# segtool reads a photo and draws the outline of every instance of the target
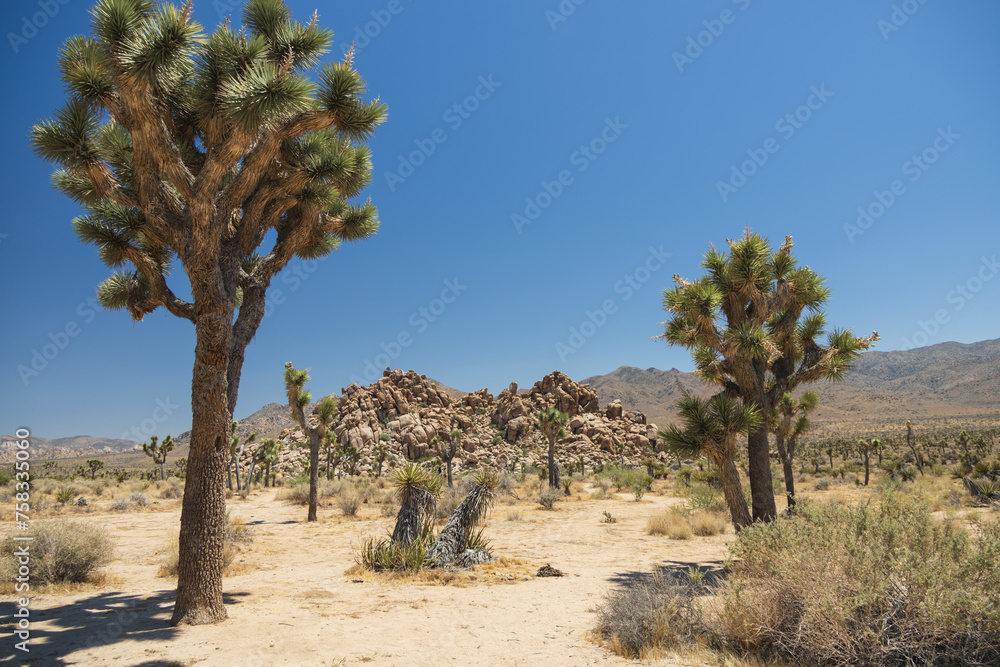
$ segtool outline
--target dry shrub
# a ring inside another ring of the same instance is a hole
[[[721,512],[714,512],[703,510],[696,510],[690,514],[690,524],[694,535],[701,536],[712,536],[725,533],[727,525],[728,518],[726,514]]]
[[[796,664],[815,662],[818,655],[830,665],[975,665],[1000,664],[1000,528],[989,524],[972,533],[953,520],[937,520],[921,502],[892,493],[883,499],[853,507],[830,504],[801,507],[797,518],[782,518],[770,524],[755,524],[742,531],[732,550],[739,560],[726,590],[719,623],[727,637],[747,649],[775,651]]]
[[[351,517],[356,516],[359,508],[362,503],[362,496],[353,490],[348,490],[341,493],[337,498],[337,504],[344,516]]]
[[[649,535],[665,535],[670,539],[681,540],[690,539],[693,533],[691,523],[684,513],[675,509],[671,509],[648,517],[646,530]]]
[[[597,609],[598,622],[594,632],[617,654],[625,657],[644,659],[654,657],[664,648],[675,648],[690,641],[701,630],[701,613],[694,600],[695,588],[688,582],[663,575],[655,575],[610,592],[605,601]]]
[[[538,500],[539,504],[546,510],[552,510],[556,502],[562,499],[563,495],[561,490],[550,488],[540,493]]]
[[[15,541],[11,535],[4,540],[0,557],[0,573],[3,581],[13,581],[17,574],[19,565],[14,549],[28,545],[30,556],[30,584],[77,583],[87,581],[95,570],[112,561],[114,549],[113,542],[105,530],[93,524],[64,521],[36,523],[28,532],[17,535],[32,537],[32,541]]]

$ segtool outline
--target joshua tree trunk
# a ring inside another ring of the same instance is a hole
[[[211,301],[205,295],[199,301],[201,313],[196,324],[196,345],[192,387],[192,432],[181,518],[178,567],[178,587],[171,625],[216,623],[227,618],[222,596],[222,570],[226,505],[223,478],[230,456],[230,437],[231,413],[227,375],[232,334],[233,308],[222,299]]]
[[[864,485],[868,486],[869,482],[870,466],[869,464],[870,460],[870,454],[867,448],[863,451],[864,457],[864,462],[865,472]]]
[[[555,462],[555,444],[554,440],[550,440],[548,450],[548,478],[549,488],[559,488],[558,472]]]
[[[452,458],[448,458],[446,461],[447,475],[447,480],[449,488],[453,488],[452,465]]]
[[[753,521],[772,521],[776,518],[777,514],[773,491],[770,463],[768,435],[766,424],[762,426],[755,431],[751,433],[748,439],[749,477],[751,482],[753,517]]]
[[[310,429],[309,433],[310,437],[310,495],[307,522],[317,521],[318,489],[318,473],[320,441],[318,429]]]
[[[786,490],[787,506],[790,511],[795,507],[794,487],[794,477],[793,464],[791,456],[787,456],[783,458],[783,471]]]
[[[737,532],[753,522],[751,518],[742,489],[739,478],[739,473],[732,459],[727,457],[716,457],[715,462],[718,469],[719,478],[725,499],[730,510],[732,521]]]

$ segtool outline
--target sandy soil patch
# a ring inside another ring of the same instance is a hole
[[[157,510],[122,514],[94,514],[75,519],[105,525],[117,544],[116,561],[109,567],[111,584],[81,593],[44,593],[32,598],[31,665],[236,665],[251,667],[274,665],[535,665],[560,666],[633,664],[586,639],[595,619],[593,611],[608,589],[659,567],[720,566],[732,534],[677,541],[645,534],[647,516],[681,500],[648,494],[638,503],[628,493],[606,500],[561,502],[550,512],[533,503],[501,501],[489,516],[485,533],[496,555],[514,560],[449,584],[346,574],[354,563],[354,551],[365,537],[386,535],[394,519],[380,517],[377,506],[363,505],[356,519],[343,518],[335,507],[323,506],[318,523],[305,523],[305,508],[277,501],[269,490],[244,500],[232,499],[229,508],[253,527],[256,539],[237,557],[236,573],[223,582],[230,619],[214,626],[171,628],[168,624],[174,596],[174,581],[155,576],[179,524],[179,500]],[[0,600],[6,636],[12,626],[13,595]],[[22,660],[9,638],[0,649],[0,662]],[[565,573],[563,577],[534,577],[539,567],[549,564]],[[664,658],[655,665],[693,665],[706,663]],[[605,509],[618,519],[614,524],[603,523]]]

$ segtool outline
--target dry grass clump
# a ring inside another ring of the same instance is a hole
[[[683,540],[690,539],[693,534],[692,525],[688,517],[679,508],[673,508],[650,516],[647,520],[646,532],[650,535],[662,535],[675,540]]]
[[[695,536],[712,536],[725,533],[728,523],[728,517],[725,513],[716,511],[696,510],[690,514],[689,521],[692,530]]]
[[[97,569],[111,562],[114,551],[113,542],[104,529],[92,524],[61,520],[34,524],[29,531],[17,535],[32,537],[32,541],[16,541],[9,535],[3,542],[0,558],[0,577],[4,581],[14,581],[20,566],[14,550],[27,545],[30,553],[29,584],[78,583],[88,581]]]

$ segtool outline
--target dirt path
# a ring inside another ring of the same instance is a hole
[[[178,530],[179,504],[175,500],[167,510],[100,515],[78,519],[97,523],[109,529],[119,549],[110,573],[118,583],[87,593],[39,595],[32,600],[32,665],[222,665],[398,665],[631,665],[585,638],[595,621],[593,610],[609,588],[660,566],[720,563],[731,535],[678,541],[645,535],[645,517],[679,500],[649,495],[638,503],[623,494],[612,500],[562,502],[549,512],[532,503],[499,504],[492,513],[485,531],[495,554],[525,561],[520,572],[506,567],[464,586],[393,580],[347,575],[356,548],[366,536],[383,536],[391,529],[392,519],[379,517],[376,506],[363,505],[357,519],[344,519],[335,507],[322,506],[319,523],[304,523],[305,508],[278,501],[267,491],[244,501],[230,500],[232,512],[254,526],[255,540],[236,560],[243,573],[227,577],[224,584],[229,619],[220,625],[177,628],[167,625],[174,597],[174,581],[156,577],[157,569]],[[539,567],[548,563],[566,574],[557,578],[533,577]],[[20,658],[7,640],[0,649],[0,662]],[[13,596],[3,596],[4,622],[12,617]],[[602,523],[605,509],[618,519],[615,524]],[[657,665],[702,664],[660,660]]]

